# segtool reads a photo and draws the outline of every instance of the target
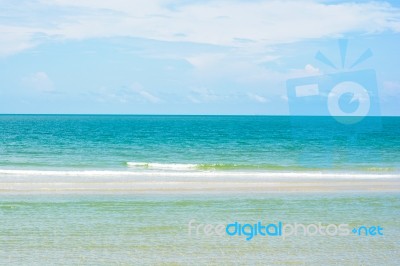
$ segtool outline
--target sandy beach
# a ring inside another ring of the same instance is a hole
[[[29,193],[41,194],[64,193],[98,193],[102,194],[125,193],[129,194],[154,193],[171,193],[175,194],[198,193],[221,193],[225,192],[246,193],[268,193],[291,192],[305,193],[312,192],[400,192],[400,177],[394,174],[388,175],[364,175],[360,174],[351,176],[330,174],[313,173],[306,175],[291,173],[277,173],[256,173],[252,174],[228,173],[173,173],[169,176],[165,174],[161,176],[148,176],[126,172],[118,173],[105,173],[97,172],[90,177],[90,173],[80,172],[61,172],[50,172],[42,171],[26,176],[15,174],[3,175],[0,181],[0,193],[22,194]]]

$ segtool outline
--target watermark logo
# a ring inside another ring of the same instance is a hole
[[[375,70],[371,69],[355,70],[354,69],[372,56],[372,51],[368,47],[354,62],[346,63],[347,56],[348,40],[339,40],[339,46],[341,65],[340,69],[326,56],[322,52],[318,51],[315,58],[335,71],[329,74],[316,76],[296,78],[287,80],[287,90],[290,113],[292,115],[315,115],[330,116],[340,123],[349,125],[359,123],[367,116],[380,116],[378,90]]]
[[[357,69],[367,60],[373,56],[371,49],[367,48],[358,52],[352,51],[358,55],[355,60],[347,60],[348,40],[338,40],[340,60],[333,60],[319,50],[314,58],[328,67],[333,71],[322,75],[301,77],[287,80],[287,94],[292,127],[292,136],[296,143],[317,143],[323,148],[316,151],[307,146],[297,145],[298,164],[308,167],[315,167],[313,158],[317,159],[320,167],[331,168],[343,164],[360,163],[361,156],[356,156],[351,148],[359,146],[365,135],[373,134],[382,130],[381,122],[378,89],[375,69]],[[321,120],[305,120],[303,116],[324,116]],[[324,129],[316,132],[323,132],[323,134],[314,134],[313,128]],[[305,123],[315,123],[308,127],[304,127]],[[340,61],[340,63],[333,63],[333,61]],[[379,156],[374,159],[379,160]]]
[[[340,237],[353,235],[358,236],[383,236],[383,227],[379,225],[367,226],[364,225],[351,228],[349,224],[324,224],[320,222],[318,223],[305,224],[301,223],[285,223],[281,221],[273,223],[264,223],[261,221],[254,223],[241,223],[237,221],[225,224],[223,223],[214,224],[204,223],[200,223],[193,219],[188,222],[188,232],[189,236],[204,236],[209,237],[214,236],[223,237],[221,236],[237,237],[241,237],[248,241],[249,241],[256,237],[279,237],[284,240],[290,237],[307,236],[320,236],[331,237],[338,236]]]

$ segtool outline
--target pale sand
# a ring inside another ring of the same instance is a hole
[[[234,180],[219,179],[189,178],[191,180],[150,178],[135,180],[124,178],[114,178],[81,180],[73,179],[69,180],[64,178],[52,180],[40,178],[35,179],[31,177],[27,178],[21,177],[14,181],[9,180],[12,178],[0,179],[0,194],[49,194],[68,193],[87,194],[93,193],[108,194],[125,193],[129,194],[154,193],[171,193],[175,194],[198,193],[222,193],[227,192],[242,193],[254,193],[295,192],[400,192],[400,178],[376,179],[298,179],[297,178],[280,180],[267,178],[233,179]]]

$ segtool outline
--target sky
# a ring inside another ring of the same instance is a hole
[[[345,76],[352,82],[357,82],[357,74],[343,74],[366,70],[373,70],[370,105],[378,105],[381,115],[400,115],[400,1],[357,1],[289,0],[277,1],[265,0],[231,1],[185,0],[118,0],[110,1],[88,0],[38,0],[0,1],[0,113],[63,114],[231,114],[258,115],[292,115],[297,98],[288,94],[288,81],[317,76],[324,78],[334,75]],[[320,114],[319,106],[311,106],[308,110],[313,114]],[[362,101],[362,96],[348,98],[347,104],[351,104],[354,99]],[[367,56],[357,66],[352,66],[363,54]],[[327,102],[327,92],[317,96]],[[342,105],[347,105],[345,100],[340,100]],[[369,93],[370,87],[364,89]]]

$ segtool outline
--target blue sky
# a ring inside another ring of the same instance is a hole
[[[382,115],[400,115],[400,8],[399,1],[320,1],[316,0],[278,1],[255,0],[251,1],[208,1],[156,0],[152,1],[39,0],[35,1],[1,1],[0,30],[1,34],[0,51],[0,113],[94,113],[147,114],[249,114],[290,115],[286,84],[287,79],[369,69],[375,70],[379,94],[372,97],[378,97]],[[342,69],[338,45],[338,39],[348,39],[346,63]],[[350,70],[349,66],[368,48],[374,55]],[[339,68],[334,69],[319,61],[314,57],[319,50]]]

